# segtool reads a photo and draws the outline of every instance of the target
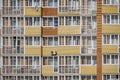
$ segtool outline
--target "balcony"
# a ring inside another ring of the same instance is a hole
[[[53,27],[43,27],[42,30],[42,35],[57,35],[57,28]]]
[[[30,27],[25,27],[25,35],[39,35],[40,37],[41,33],[41,27],[36,27],[28,26]]]
[[[14,7],[2,7],[2,12],[3,16],[11,16],[9,15],[13,16],[17,15],[15,16],[20,15],[24,15],[24,7],[19,6],[21,7],[16,7],[12,6]]]
[[[24,27],[2,27],[2,34],[5,35],[23,35],[24,33]]]
[[[73,34],[80,34],[81,33],[80,28],[80,26],[59,26],[58,29],[58,34],[61,35],[65,35],[63,34],[67,35],[68,33],[68,35]]]
[[[96,34],[96,26],[92,25],[83,25],[81,29],[81,32],[84,34]]]
[[[107,74],[115,74],[119,73],[119,69],[118,71],[119,67],[118,65],[103,65],[102,68],[102,73]]]
[[[46,76],[50,76],[51,74],[51,76],[56,75],[58,75],[58,72],[54,72],[54,66],[42,66],[42,74]]]
[[[34,69],[34,66],[4,66],[2,70],[2,73],[5,74],[40,74],[40,66],[36,66]]]
[[[109,34],[120,34],[120,25],[115,25],[111,24],[113,25],[102,25],[102,33]]]
[[[57,16],[58,15],[58,11],[57,8],[42,8],[42,16]]]
[[[81,66],[80,68],[81,72],[80,70],[81,74],[85,75],[89,75],[93,74],[93,75],[97,74],[97,67],[95,66]]]
[[[14,47],[10,46],[3,46],[3,50],[2,48],[3,54],[23,54],[24,52],[24,47],[22,46],[18,46]]]
[[[25,7],[25,16],[41,16],[41,7]]]
[[[71,66],[59,66],[59,73],[62,74],[79,74],[79,66],[73,66],[75,65]]]
[[[57,55],[74,55],[72,54],[77,55],[81,54],[80,53],[80,47],[78,46],[63,46],[53,47],[49,47],[51,46],[47,47],[46,46],[42,48],[43,50],[43,55],[46,56],[50,56],[51,55],[51,51],[53,51],[53,50],[57,52]]]
[[[119,13],[118,5],[102,5],[102,13],[109,14],[114,14]]]
[[[80,15],[80,7],[72,7],[69,6],[65,7],[59,7],[59,11],[58,15],[62,15],[60,16],[65,15]]]
[[[81,14],[84,15],[96,15],[97,11],[96,7],[92,8],[86,8],[82,7],[81,10]]]
[[[81,49],[81,53],[84,54],[96,54],[97,53],[96,48],[88,48],[92,46],[82,46]]]
[[[118,49],[119,51],[118,46],[119,45],[103,45],[102,48],[102,53],[105,54],[116,54],[117,53],[118,54],[119,53]]]
[[[25,54],[34,55],[36,54],[41,55],[41,46],[26,46],[25,49]]]

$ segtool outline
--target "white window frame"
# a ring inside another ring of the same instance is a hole
[[[118,59],[119,59],[119,55],[111,55],[111,54],[105,54],[105,55],[103,55],[103,59],[102,59],[103,61],[102,62],[104,65],[116,65],[119,64]],[[104,57],[106,58],[106,62],[107,62],[108,59],[107,59],[107,56],[109,56],[109,63],[104,63],[104,61],[105,60]],[[112,59],[112,56],[114,56],[114,58],[115,60],[114,60],[114,63],[112,63],[113,60]],[[117,56],[117,59],[115,58],[115,56]],[[106,57],[105,56],[106,56]]]
[[[119,37],[119,35],[115,34],[103,34],[102,38],[103,36],[102,40],[103,38],[102,43],[104,45],[118,45]],[[112,35],[114,38],[112,40]],[[115,40],[115,36],[117,36],[116,38]],[[108,41],[108,37],[109,37],[109,41]],[[104,43],[105,40],[106,43]],[[110,42],[108,43],[106,42]]]

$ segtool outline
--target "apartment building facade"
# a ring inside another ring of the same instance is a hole
[[[0,30],[0,43],[1,41],[0,48],[1,53],[0,56],[0,80],[120,80],[120,0],[0,0],[1,5],[0,16],[1,17],[0,21],[1,25]]]

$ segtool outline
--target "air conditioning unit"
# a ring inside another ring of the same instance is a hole
[[[57,52],[55,51],[51,51],[51,55],[53,56],[57,55]]]

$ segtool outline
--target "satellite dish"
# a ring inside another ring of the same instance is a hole
[[[51,55],[53,56],[57,55],[57,52],[55,51],[51,51]]]

